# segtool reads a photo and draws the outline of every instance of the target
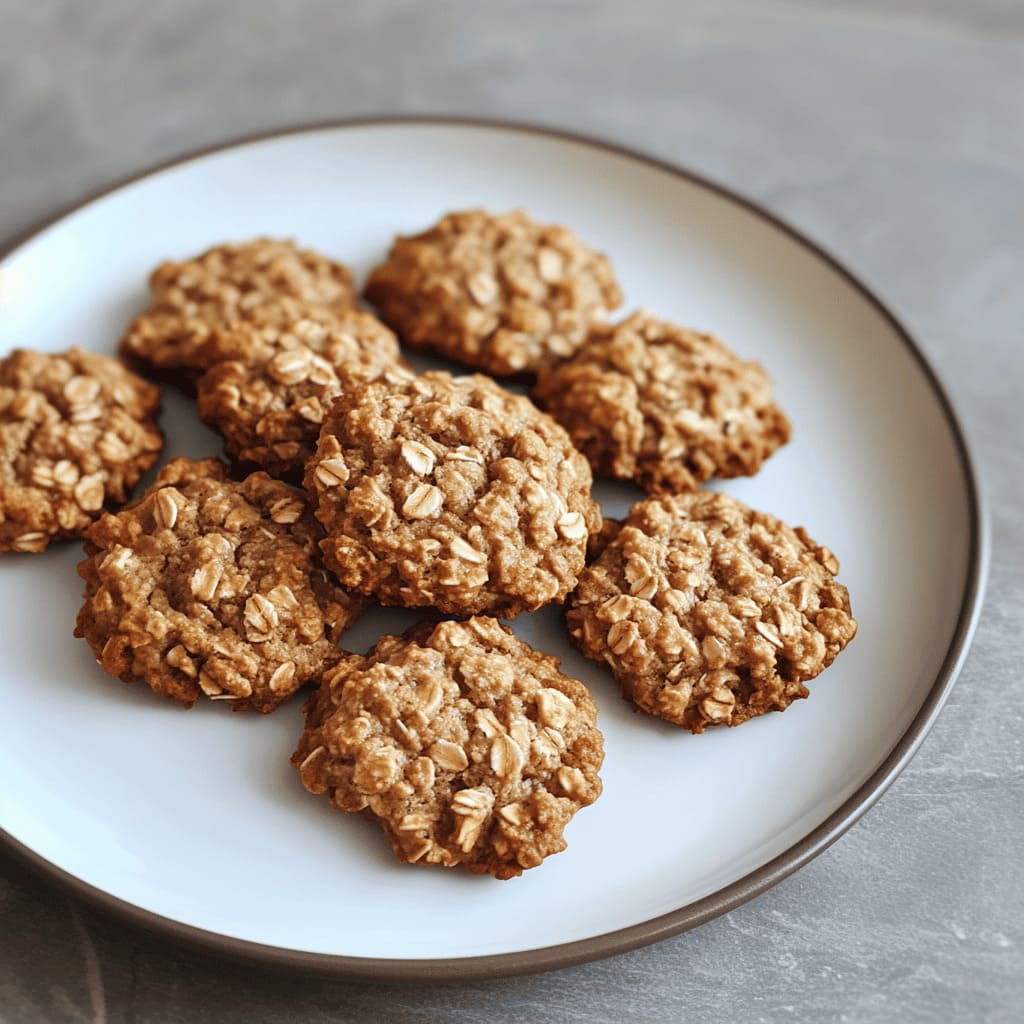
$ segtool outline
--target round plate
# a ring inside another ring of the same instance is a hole
[[[300,697],[266,718],[206,705],[186,713],[140,686],[127,687],[106,676],[71,630],[80,599],[79,544],[63,545],[41,556],[3,556],[0,575],[5,641],[0,683],[0,826],[7,844],[77,892],[142,924],[236,954],[365,976],[466,977],[554,967],[610,954],[670,935],[738,905],[819,853],[876,800],[920,743],[950,690],[979,607],[986,550],[975,478],[960,429],[936,379],[907,333],[866,289],[820,250],[762,210],[687,172],[602,143],[529,128],[458,121],[382,120],[321,126],[237,143],[160,168],[90,200],[19,243],[0,263],[0,354],[18,345],[58,351],[74,343],[111,354],[128,320],[146,305],[146,275],[158,262],[260,234],[292,237],[352,265],[360,278],[385,253],[393,235],[422,229],[450,209],[524,207],[540,220],[564,223],[613,258],[627,303],[720,335],[741,355],[763,361],[794,424],[794,439],[754,477],[722,485],[745,502],[807,529],[837,553],[861,628],[855,642],[811,686],[811,697],[783,713],[695,736],[629,711],[607,673],[571,651],[557,609],[519,618],[515,630],[538,647],[563,657],[565,671],[585,681],[599,703],[607,750],[603,797],[570,823],[567,851],[511,882],[397,864],[375,825],[334,811],[304,790],[288,760],[302,726]],[[166,454],[216,454],[220,446],[180,395],[165,395]],[[342,639],[354,651],[409,623],[407,613],[374,611]],[[605,483],[595,489],[608,514],[621,515],[639,492]]]

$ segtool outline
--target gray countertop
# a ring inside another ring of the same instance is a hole
[[[538,122],[605,137],[700,171],[768,206],[834,253],[881,295],[914,332],[957,403],[987,486],[994,544],[988,595],[976,640],[952,698],[915,759],[875,809],[820,858],[758,899],[692,932],[626,955],[550,974],[457,985],[382,985],[309,978],[228,963],[131,928],[85,907],[0,853],[0,1021],[476,1021],[1019,1021],[1024,1013],[1024,534],[1024,436],[1019,413],[1024,361],[1024,6],[1016,0],[909,0],[542,3],[270,2],[0,1],[0,239],[9,239],[91,190],[180,152],[246,133],[326,118],[379,113],[460,113]]]

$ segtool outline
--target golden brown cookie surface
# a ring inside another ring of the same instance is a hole
[[[282,300],[304,303],[335,311],[353,308],[356,300],[349,269],[310,250],[302,250],[290,241],[261,238],[246,242],[220,245],[183,262],[165,262],[154,270],[149,280],[153,300],[149,310],[131,324],[120,345],[120,354],[138,368],[177,383],[189,383],[208,365],[204,348],[212,330],[233,325]]]
[[[141,499],[118,514],[104,516],[90,529],[79,573],[86,582],[85,599],[74,634],[87,640],[104,670],[126,682],[144,681],[155,691],[190,706],[203,697],[230,702],[234,708],[268,712],[340,657],[334,640],[356,617],[362,604],[332,583],[320,564],[316,545],[321,534],[302,493],[259,472],[239,483],[228,480],[223,462],[178,458],[163,468]]]
[[[583,566],[588,535],[601,527],[600,512],[590,495],[591,475],[585,459],[573,448],[563,429],[525,398],[511,394],[481,375],[456,378],[441,371],[389,384],[380,381],[347,391],[325,419],[316,454],[308,463],[304,483],[327,536],[321,546],[327,564],[346,587],[389,604],[435,607],[446,613],[462,616],[484,613],[510,616],[565,598]]]
[[[58,355],[18,349],[0,362],[0,551],[41,552],[52,540],[80,536],[104,509],[124,502],[143,473],[155,462],[164,443],[156,421],[160,403],[160,391],[113,359],[75,348]]]
[[[408,344],[498,376],[535,373],[542,364],[568,356],[582,343],[588,327],[620,304],[622,299],[609,262],[564,227],[538,224],[521,211],[495,216],[479,210],[449,214],[425,233],[396,239],[387,260],[373,271],[363,294]]]
[[[835,578],[839,568],[835,555],[809,538],[802,528],[792,529],[774,517],[753,510],[727,495],[703,491],[681,495],[638,502],[599,558],[583,572],[566,615],[571,640],[589,659],[609,665],[625,697],[640,709],[698,733],[715,724],[735,725],[809,695],[804,683],[825,669],[856,633],[847,591]]]
[[[463,866],[471,871],[510,879],[566,847],[563,831],[575,812],[598,798],[604,741],[596,725],[597,708],[582,684],[561,674],[556,658],[536,652],[494,619],[480,617],[464,622],[423,623],[402,637],[384,636],[366,657],[351,656],[329,671],[307,707],[307,727],[292,759],[309,791],[326,795],[341,811],[362,812],[379,821],[398,859],[412,863]]]
[[[772,383],[759,364],[742,361],[716,337],[684,329],[639,312],[616,325],[594,328],[583,348],[570,359],[542,373],[533,397],[567,429],[577,447],[588,457],[596,475],[633,480],[650,493],[676,493],[695,488],[713,476],[726,477],[755,474],[764,460],[789,439],[790,423],[772,399]]]
[[[239,463],[255,465],[276,476],[299,480],[315,446],[325,415],[341,389],[339,371],[357,385],[404,366],[394,334],[367,312],[349,310],[317,318],[307,312],[272,323],[250,321],[214,333],[205,349],[212,367],[198,380],[197,393],[200,417],[224,436],[227,454]]]

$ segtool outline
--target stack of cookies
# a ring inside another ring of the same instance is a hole
[[[530,648],[498,619],[564,603],[569,637],[586,656],[609,668],[633,706],[696,733],[786,708],[850,641],[856,629],[835,557],[801,530],[701,486],[711,478],[753,474],[790,435],[766,373],[717,339],[638,312],[610,324],[622,296],[610,263],[564,227],[539,225],[522,212],[498,216],[472,211],[448,215],[424,234],[398,239],[363,291],[382,319],[359,307],[348,268],[287,242],[258,239],[159,267],[151,276],[153,306],[127,329],[119,362],[74,350],[60,357],[18,351],[0,364],[0,551],[42,551],[50,540],[84,535],[86,593],[76,629],[106,671],[189,705],[205,698],[268,713],[305,685],[315,687],[293,762],[308,790],[378,821],[399,859],[512,877],[565,847],[564,826],[599,795],[603,747],[595,703],[583,684],[560,673],[558,659]],[[200,417],[223,436],[228,461],[172,459],[138,499],[125,506],[130,490],[159,455],[158,391],[137,374],[173,383],[196,396]],[[383,636],[365,656],[346,653],[337,642],[368,601],[423,610],[427,618],[401,637]],[[635,482],[649,494],[620,522],[604,519],[591,491],[594,475]],[[413,372],[401,355],[400,342],[482,373]],[[530,383],[533,401],[501,386],[498,376]]]

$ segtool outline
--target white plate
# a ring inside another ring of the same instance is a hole
[[[150,925],[236,952],[353,973],[434,976],[496,973],[569,963],[651,941],[734,906],[818,853],[874,801],[917,746],[952,684],[979,603],[985,548],[973,472],[956,422],[930,371],[903,330],[866,290],[819,251],[761,211],[683,172],[601,144],[529,129],[471,123],[394,121],[332,125],[233,145],[148,174],[77,208],[15,247],[0,265],[0,354],[18,345],[58,351],[73,343],[112,353],[124,325],[146,303],[146,272],[160,261],[259,234],[291,237],[353,265],[360,277],[384,254],[393,234],[421,229],[452,208],[525,206],[536,218],[565,223],[613,258],[628,304],[723,336],[740,354],[764,361],[794,425],[794,438],[755,478],[728,482],[723,489],[808,531],[837,552],[861,629],[853,644],[790,711],[696,737],[629,711],[608,675],[570,650],[556,610],[521,617],[514,628],[586,682],[599,702],[607,749],[603,796],[568,827],[569,850],[510,882],[398,865],[376,827],[305,793],[287,760],[301,728],[300,698],[265,719],[209,705],[190,712],[106,676],[71,632],[80,597],[77,543],[37,556],[5,556],[0,563],[3,645],[0,673],[0,823],[8,844],[77,890]],[[166,395],[167,454],[215,454],[220,448],[180,395]],[[380,632],[404,628],[408,614],[376,612],[347,633],[345,645],[363,651]],[[601,484],[605,512],[621,515],[637,492]]]

